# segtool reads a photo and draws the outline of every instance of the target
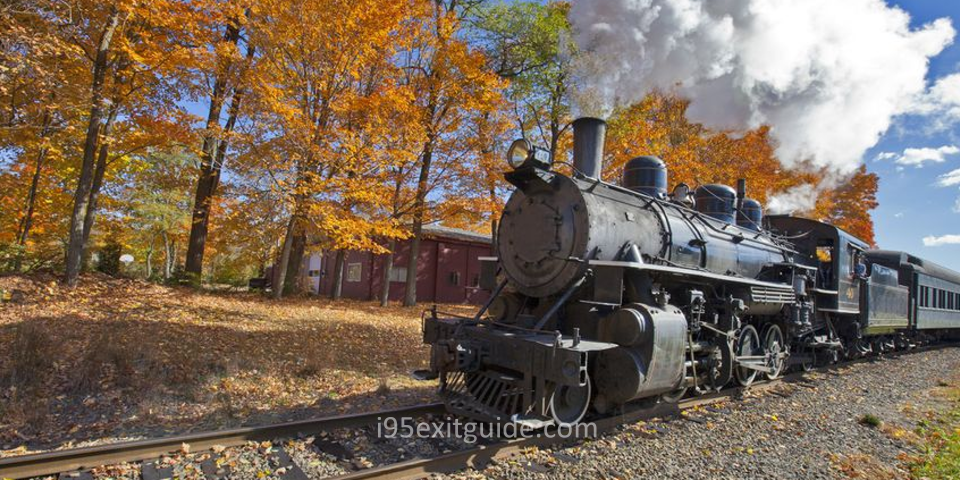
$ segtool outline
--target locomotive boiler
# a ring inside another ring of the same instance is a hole
[[[817,305],[840,306],[840,293],[825,282],[825,268],[816,248],[827,239],[864,249],[830,228],[796,233],[789,218],[764,221],[760,204],[746,196],[746,182],[739,181],[736,189],[722,185],[704,185],[692,190],[683,183],[668,193],[668,167],[656,157],[641,156],[627,162],[619,186],[600,180],[606,123],[596,118],[575,120],[572,173],[556,172],[549,156],[523,139],[513,143],[507,156],[511,167],[505,178],[516,188],[505,206],[498,228],[497,257],[483,259],[481,285],[492,293],[489,300],[473,318],[446,317],[435,310],[423,322],[424,342],[432,346],[430,370],[418,372],[420,378],[440,378],[440,394],[451,412],[483,420],[565,424],[577,423],[590,412],[606,413],[634,400],[675,401],[689,391],[701,393],[719,389],[733,382],[747,387],[760,375],[773,378],[781,374],[789,360],[803,365],[837,356],[857,319],[841,309],[818,311]],[[837,268],[828,272],[835,284],[861,282]]]

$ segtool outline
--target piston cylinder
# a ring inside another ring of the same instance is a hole
[[[679,386],[683,378],[685,355],[687,322],[683,314],[677,307],[668,304],[663,308],[640,304],[633,304],[605,318],[601,326],[601,338],[616,343],[621,347],[599,352],[592,375],[598,392],[598,405],[618,405],[640,398],[674,390]]]

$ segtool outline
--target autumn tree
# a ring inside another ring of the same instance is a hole
[[[171,279],[177,263],[177,240],[184,236],[188,228],[190,200],[188,194],[188,180],[197,161],[194,155],[184,150],[168,151],[151,151],[135,156],[132,167],[124,175],[121,210],[139,249],[135,253],[144,260],[145,277],[152,278],[155,259],[162,257],[161,278],[166,281]],[[161,255],[156,254],[159,247]]]
[[[176,99],[162,96],[164,70],[175,66],[186,47],[179,43],[178,19],[182,18],[186,7],[180,2],[164,1],[114,3],[77,1],[69,11],[71,22],[64,30],[78,53],[88,60],[89,99],[77,186],[75,190],[66,255],[65,283],[74,287],[82,266],[83,252],[92,227],[100,185],[107,160],[111,128],[123,109],[131,108],[128,115],[137,109],[126,103],[141,92],[154,112],[163,111],[163,101],[172,102]]]
[[[566,2],[546,2],[523,1],[484,5],[471,20],[475,33],[473,40],[486,52],[490,69],[509,82],[505,90],[505,97],[509,104],[507,111],[519,135],[547,148],[552,158],[558,158],[563,136],[569,132],[572,119],[569,94],[572,62],[577,50],[567,16],[570,5]]]
[[[408,74],[405,83],[418,93],[412,120],[424,131],[424,139],[417,151],[418,175],[412,215],[411,237],[404,298],[404,306],[416,305],[418,264],[423,225],[427,217],[427,195],[448,170],[442,164],[453,161],[476,147],[467,143],[473,140],[464,135],[465,124],[476,112],[491,109],[499,98],[500,80],[495,74],[485,68],[487,61],[482,52],[470,46],[458,33],[464,19],[476,3],[461,3],[455,1],[417,1],[421,10],[418,30],[413,47],[404,54],[403,65]]]
[[[238,2],[196,1],[197,22],[193,25],[193,35],[204,48],[193,49],[193,57],[185,70],[191,82],[194,95],[207,99],[207,113],[202,134],[202,144],[200,150],[200,169],[196,183],[188,248],[186,256],[185,271],[191,281],[198,285],[202,278],[204,253],[210,226],[210,212],[216,195],[232,134],[237,124],[247,89],[256,49],[249,41],[250,7]],[[226,108],[226,122],[221,121]]]
[[[0,177],[0,256],[8,257],[9,267],[19,271],[22,267],[34,232],[46,233],[41,251],[33,252],[36,259],[50,260],[53,251],[45,249],[62,230],[55,205],[62,201],[59,188],[65,160],[63,150],[71,139],[73,125],[76,119],[75,108],[81,100],[79,89],[65,88],[78,73],[81,65],[76,56],[69,55],[71,46],[59,33],[64,5],[51,2],[34,0],[6,2],[0,8],[0,148],[6,164]]]
[[[322,1],[266,1],[252,11],[254,42],[260,52],[257,82],[252,87],[252,101],[261,116],[249,149],[244,154],[247,169],[265,171],[285,201],[288,219],[274,271],[274,297],[282,296],[288,268],[299,269],[299,261],[290,262],[295,241],[310,233],[331,250],[368,249],[376,251],[382,248],[373,238],[402,235],[394,220],[367,216],[364,211],[389,198],[370,177],[396,160],[391,150],[376,148],[397,129],[392,116],[382,114],[408,105],[413,94],[395,81],[399,72],[393,58],[408,32],[412,2],[326,0]]]

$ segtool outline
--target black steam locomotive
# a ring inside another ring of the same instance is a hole
[[[590,411],[604,413],[636,400],[675,401],[689,392],[711,392],[734,382],[746,388],[760,375],[774,379],[789,367],[807,368],[851,357],[912,347],[960,329],[960,274],[904,253],[869,250],[866,243],[831,225],[794,216],[764,216],[759,202],[746,197],[746,186],[703,185],[693,191],[682,183],[668,194],[666,165],[656,157],[639,157],[627,163],[620,186],[600,181],[606,125],[600,119],[584,118],[574,122],[573,177],[553,171],[548,157],[523,139],[513,143],[508,156],[512,169],[505,178],[517,188],[507,203],[500,221],[497,258],[483,259],[481,285],[491,291],[490,299],[473,318],[445,318],[435,312],[423,321],[424,342],[432,346],[431,368],[418,376],[440,379],[440,393],[451,412],[487,421],[578,423]]]

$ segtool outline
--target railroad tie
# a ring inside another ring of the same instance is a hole
[[[276,462],[279,468],[283,468],[284,472],[281,476],[282,479],[287,480],[309,480],[307,476],[298,465],[295,464],[289,454],[281,447],[277,449],[271,459],[271,463]]]
[[[172,466],[160,467],[156,461],[146,461],[141,464],[141,478],[144,480],[171,480],[174,474]]]
[[[228,478],[231,472],[229,465],[225,465],[217,466],[217,457],[212,456],[201,463],[201,470],[204,474],[206,480],[218,480]]]
[[[68,472],[62,473],[58,475],[58,480],[95,480],[90,470],[86,471],[78,471]]]

